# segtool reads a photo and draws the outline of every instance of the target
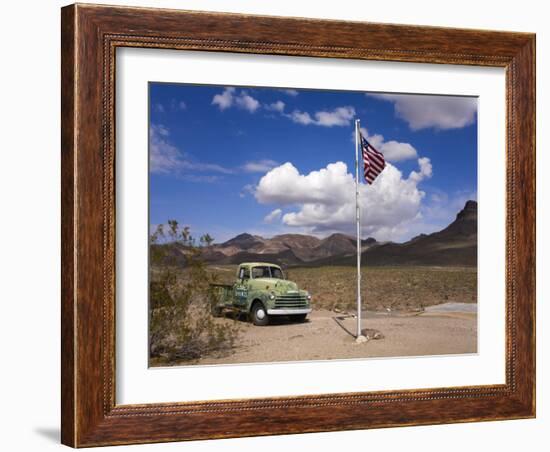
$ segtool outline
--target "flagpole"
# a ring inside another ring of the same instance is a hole
[[[362,335],[361,328],[361,244],[360,221],[359,189],[359,145],[360,123],[359,119],[355,119],[355,174],[356,196],[356,230],[357,252],[357,329],[356,342],[364,342],[366,338]]]

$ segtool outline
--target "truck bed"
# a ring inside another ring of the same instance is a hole
[[[220,284],[217,283],[213,284],[209,284],[212,289],[215,297],[217,297],[218,304],[226,306],[233,304],[234,294],[233,289],[233,285],[229,284]]]

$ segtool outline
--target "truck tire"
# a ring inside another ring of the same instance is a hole
[[[251,319],[254,325],[259,326],[265,326],[269,324],[269,317],[266,310],[261,302],[256,302],[253,306],[251,312]]]
[[[217,307],[218,306],[213,306],[211,309],[211,313],[213,317],[218,318],[223,316],[221,308]]]

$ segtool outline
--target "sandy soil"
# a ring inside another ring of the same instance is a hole
[[[477,314],[473,304],[449,303],[449,307],[430,309],[420,313],[396,313],[364,312],[362,325],[364,334],[372,338],[365,343],[359,344],[355,343],[356,319],[341,313],[325,310],[313,311],[305,323],[297,324],[281,318],[274,324],[264,327],[258,327],[242,321],[240,337],[232,354],[221,357],[206,357],[197,361],[177,364],[219,364],[316,360],[375,357],[387,357],[473,353],[477,352]],[[379,339],[372,339],[378,333]]]

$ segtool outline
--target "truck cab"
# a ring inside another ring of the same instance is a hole
[[[311,310],[311,296],[307,291],[299,288],[295,282],[287,280],[281,267],[275,264],[259,262],[240,263],[237,270],[236,279],[233,285],[214,285],[217,295],[215,309],[218,314],[227,309],[247,314],[255,325],[263,326],[269,324],[270,319],[274,316],[288,316],[295,321],[304,321]]]

